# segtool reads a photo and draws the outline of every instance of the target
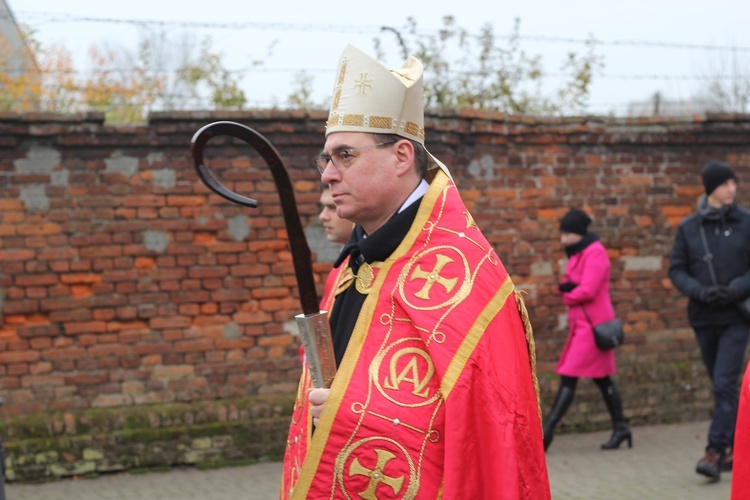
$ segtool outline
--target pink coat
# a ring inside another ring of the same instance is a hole
[[[562,301],[568,308],[568,320],[569,334],[557,365],[556,373],[572,377],[599,378],[612,375],[616,372],[614,350],[599,350],[595,344],[592,324],[598,324],[615,318],[609,293],[610,265],[609,258],[604,247],[598,240],[589,245],[582,251],[572,255],[568,261],[563,282],[570,281],[579,285],[571,291],[562,294]],[[591,322],[585,317],[583,306]]]

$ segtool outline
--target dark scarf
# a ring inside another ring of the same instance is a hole
[[[727,227],[726,220],[733,219],[736,213],[735,209],[736,205],[735,203],[724,205],[719,208],[712,207],[707,202],[707,198],[704,194],[699,200],[698,205],[698,212],[701,218],[700,224],[703,225],[711,224],[716,235],[723,233],[727,236],[732,233],[732,229]]]
[[[726,219],[736,206],[736,203],[724,205],[720,208],[711,207],[707,202],[707,198],[704,194],[698,201],[698,213],[704,221],[720,221],[723,226]]]
[[[568,258],[582,251],[587,247],[593,243],[599,241],[599,237],[597,233],[589,231],[576,243],[569,245],[565,246],[565,252]]]

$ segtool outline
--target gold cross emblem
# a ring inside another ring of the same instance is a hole
[[[429,293],[432,286],[437,282],[444,287],[449,294],[452,291],[458,280],[457,278],[448,279],[441,276],[440,273],[444,266],[454,260],[444,255],[439,254],[435,257],[437,261],[432,271],[428,272],[423,271],[418,264],[409,281],[416,279],[425,279],[426,281],[422,288],[414,295],[420,299],[429,300]]]
[[[355,80],[356,85],[354,86],[358,88],[358,93],[365,94],[367,89],[373,86],[369,84],[374,80],[368,77],[367,73],[361,73],[359,79]]]
[[[359,493],[360,497],[366,500],[377,500],[377,488],[381,483],[390,487],[395,495],[399,493],[404,481],[404,477],[394,477],[386,476],[383,471],[388,462],[396,457],[394,454],[386,450],[379,449],[375,449],[377,460],[375,467],[371,470],[361,465],[357,458],[354,459],[349,468],[349,474],[352,476],[369,476],[370,480],[367,488],[363,492]]]

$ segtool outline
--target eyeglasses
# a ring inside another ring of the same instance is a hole
[[[393,144],[399,141],[397,140],[388,141],[355,148],[343,149],[335,152],[331,155],[327,155],[323,154],[313,158],[314,163],[320,174],[323,174],[329,162],[332,162],[334,166],[340,171],[350,167],[355,156],[352,155],[353,152],[364,149],[392,144]]]

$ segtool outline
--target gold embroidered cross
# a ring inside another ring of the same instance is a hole
[[[387,462],[395,458],[395,455],[387,450],[375,449],[377,457],[377,462],[374,469],[370,470],[361,465],[356,457],[350,466],[349,473],[352,476],[358,475],[369,476],[370,480],[367,489],[358,495],[365,500],[377,500],[377,488],[380,482],[390,487],[394,494],[398,495],[404,481],[404,477],[392,477],[386,476],[383,472]]]
[[[367,89],[373,87],[370,84],[373,80],[368,77],[367,73],[361,73],[359,79],[354,81],[356,83],[355,87],[358,87],[358,93],[365,94]]]
[[[432,271],[428,272],[423,271],[418,264],[409,281],[416,279],[425,279],[426,281],[422,288],[415,294],[416,297],[427,300],[429,299],[429,293],[433,284],[438,283],[444,287],[449,294],[455,286],[458,280],[457,278],[448,279],[440,276],[440,272],[445,265],[454,260],[444,255],[439,254],[435,257],[437,261]]]

